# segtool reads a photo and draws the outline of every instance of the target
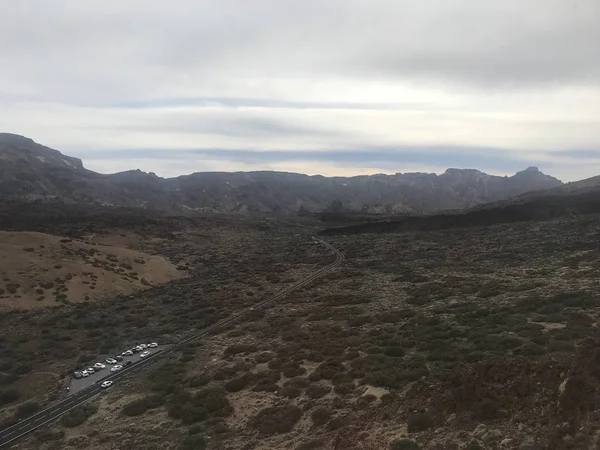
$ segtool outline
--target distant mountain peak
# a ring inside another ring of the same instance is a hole
[[[136,169],[109,175],[101,175],[85,169],[81,161],[39,144],[28,138],[3,132],[0,136],[0,198],[31,200],[52,198],[67,202],[151,208],[171,213],[189,214],[206,209],[225,212],[264,211],[297,212],[300,207],[309,211],[323,211],[331,204],[340,205],[340,209],[392,212],[406,211],[429,212],[443,210],[468,208],[484,203],[507,199],[527,192],[554,188],[563,184],[532,166],[510,177],[501,177],[487,174],[475,169],[450,168],[440,175],[432,173],[397,173],[393,175],[379,174],[370,176],[336,177],[312,176],[294,173],[265,171],[247,172],[206,172],[166,179]]]

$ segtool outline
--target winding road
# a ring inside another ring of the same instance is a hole
[[[267,307],[294,291],[303,287],[340,265],[345,259],[343,254],[329,243],[313,238],[315,242],[323,245],[335,254],[335,261],[297,283],[282,290],[272,297],[261,301],[251,306],[236,311],[228,317],[187,337],[177,344],[164,351],[156,352],[144,360],[135,363],[118,372],[105,377],[102,381],[111,380],[115,382],[125,377],[135,374],[160,358],[166,356],[175,351],[181,346],[206,336],[217,329],[227,326],[252,311]],[[5,447],[20,438],[48,424],[53,422],[72,409],[87,402],[101,393],[102,389],[99,384],[95,384],[30,416],[0,431],[0,447]]]

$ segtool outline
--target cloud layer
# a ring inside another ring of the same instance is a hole
[[[560,178],[574,180],[600,173],[600,3],[596,0],[507,0],[499,3],[470,0],[309,0],[301,2],[223,0],[218,2],[136,0],[99,2],[24,0],[0,4],[0,52],[3,62],[0,74],[0,127],[85,159],[88,167],[105,172],[140,167],[166,176],[203,170],[297,170],[310,173],[339,174],[444,170],[446,166],[473,167],[496,173],[507,173],[534,164]]]

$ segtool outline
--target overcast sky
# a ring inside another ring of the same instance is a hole
[[[567,182],[600,174],[600,0],[213,0],[0,0],[0,130],[25,135],[43,144],[84,159],[85,167],[105,173],[137,168],[166,176],[211,170],[279,170],[338,175],[419,171],[442,172],[448,167],[478,168],[489,173],[509,174],[533,165]]]

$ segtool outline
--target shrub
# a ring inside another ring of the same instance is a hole
[[[321,426],[327,423],[330,419],[333,413],[333,411],[325,407],[319,407],[311,413],[311,417],[312,421],[315,426]]]
[[[60,440],[65,436],[65,432],[62,430],[57,430],[43,429],[36,433],[36,437],[39,442],[45,442],[56,441]]]
[[[36,402],[31,401],[22,404],[18,407],[14,415],[18,418],[24,418],[35,413],[36,412],[40,409],[40,405]]]
[[[227,416],[232,412],[232,408],[226,396],[226,391],[222,388],[204,388],[192,397],[186,392],[180,392],[179,395],[174,395],[168,410],[169,416],[181,420],[185,424],[190,424],[205,420],[212,416],[216,417],[221,416]]]
[[[265,363],[269,362],[272,359],[274,355],[270,352],[263,352],[255,356],[255,359],[256,363]]]
[[[474,420],[482,420],[480,421],[492,420],[498,418],[499,412],[501,408],[501,404],[497,400],[490,398],[484,398],[476,403],[473,407],[472,412],[472,416]]]
[[[355,388],[352,384],[339,384],[334,387],[334,392],[340,395],[348,395],[354,392]]]
[[[302,367],[300,367],[296,365],[288,365],[284,367],[283,366],[282,371],[283,375],[289,378],[297,377],[306,373],[306,369]]]
[[[349,421],[348,416],[338,416],[330,420],[327,424],[327,429],[331,431],[337,430],[345,425],[347,425]]]
[[[253,353],[257,351],[258,349],[256,345],[246,344],[235,344],[230,346],[225,349],[224,354],[227,356],[231,355],[235,355],[243,353]]]
[[[10,283],[6,285],[6,291],[11,294],[15,294],[19,288],[20,286],[20,284],[16,283]]]
[[[6,385],[10,384],[14,382],[20,378],[18,375],[12,374],[0,374],[0,385]]]
[[[338,373],[342,373],[345,371],[345,367],[339,362],[334,360],[330,360],[325,362],[321,364],[316,368],[314,373],[318,374],[322,378],[327,379],[331,379]]]
[[[20,396],[19,392],[13,389],[9,389],[4,391],[0,391],[0,406],[4,406],[5,405],[13,402],[17,400]]]
[[[292,386],[287,385],[289,386],[284,386],[279,392],[280,395],[287,398],[296,398],[300,396],[302,392],[299,388]]]
[[[392,442],[390,446],[390,450],[421,450],[421,447],[415,442],[411,440],[407,439],[400,439]]]
[[[306,390],[306,394],[309,398],[314,399],[320,398],[328,394],[331,390],[332,389],[328,386],[318,385],[314,384],[309,386]]]
[[[76,427],[86,422],[89,417],[96,413],[98,409],[97,405],[91,404],[87,404],[75,408],[70,411],[61,417],[60,422],[63,426],[70,428]]]
[[[188,434],[191,435],[197,435],[202,432],[203,429],[202,426],[198,425],[193,425],[195,426],[191,426],[188,430]]]
[[[420,414],[416,414],[409,416],[407,423],[408,427],[408,432],[413,433],[423,431],[433,426],[433,420],[428,414],[422,413]]]
[[[247,376],[241,376],[243,377],[238,377],[233,379],[229,381],[225,384],[225,389],[229,392],[237,392],[242,390],[248,385],[251,380],[251,377]]]
[[[206,374],[199,374],[201,375],[197,375],[192,378],[188,380],[188,385],[193,388],[195,387],[199,387],[204,386],[210,382],[210,377]]]
[[[127,404],[123,407],[122,414],[129,416],[138,416],[144,414],[148,410],[152,409],[157,408],[163,405],[165,401],[164,397],[159,395],[152,395],[141,399],[135,400]]]
[[[295,449],[296,450],[316,450],[321,448],[325,445],[326,441],[325,438],[320,438],[312,439],[312,440],[304,442],[298,445]]]
[[[179,446],[179,450],[204,450],[206,447],[206,443],[205,439],[201,436],[194,435],[196,436],[189,436],[184,439]]]
[[[302,389],[308,387],[310,384],[309,380],[305,378],[300,377],[296,377],[287,381],[284,386],[291,386]]]
[[[205,420],[209,417],[208,411],[201,405],[194,405],[190,403],[186,403],[182,405],[177,403],[172,405],[169,409],[169,415],[174,418],[180,419],[183,424],[187,425],[199,422]]]
[[[185,354],[181,356],[179,360],[182,363],[186,363],[191,361],[194,360],[194,356],[189,354]]]
[[[292,405],[285,405],[266,408],[260,411],[255,417],[251,419],[251,425],[263,434],[275,434],[286,433],[292,430],[302,415],[302,410],[296,406]]]
[[[279,388],[278,386],[273,380],[268,378],[264,378],[259,380],[252,389],[253,391],[258,392],[274,392],[280,389]]]
[[[386,347],[384,351],[384,354],[391,357],[402,357],[406,354],[403,348],[398,346],[389,346],[391,347]]]

